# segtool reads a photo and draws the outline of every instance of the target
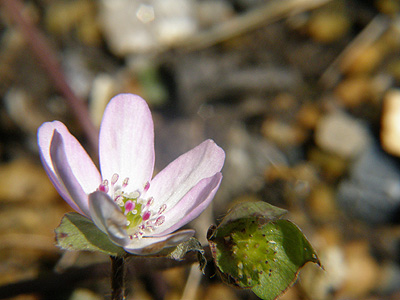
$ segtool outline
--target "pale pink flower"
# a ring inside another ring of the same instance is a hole
[[[152,116],[148,106],[144,100],[138,96],[130,94],[120,94],[112,99],[106,108],[101,125],[99,141],[100,173],[84,149],[63,123],[56,121],[44,123],[38,130],[38,141],[41,159],[48,175],[59,193],[74,210],[91,219],[100,230],[107,234],[112,242],[122,247],[128,252],[135,254],[148,254],[157,252],[166,247],[173,246],[186,240],[194,234],[194,230],[177,230],[198,216],[211,202],[220,184],[222,177],[221,171],[225,157],[224,151],[211,140],[207,140],[176,159],[160,172],[152,179],[154,164],[154,132]]]

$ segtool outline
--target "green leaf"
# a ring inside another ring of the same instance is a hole
[[[264,218],[259,214],[255,217],[252,211],[247,218],[244,213],[240,219],[232,219],[228,222],[223,222],[216,228],[211,228],[208,236],[215,263],[224,281],[231,285],[242,288],[249,288],[259,297],[266,300],[275,299],[293,284],[301,267],[308,262],[320,263],[314,250],[298,227],[290,221],[277,219],[269,214]],[[259,202],[255,207],[261,204]]]
[[[254,202],[246,202],[240,203],[232,208],[227,214],[222,221],[219,226],[222,226],[228,223],[239,219],[253,217],[261,217],[269,221],[276,220],[280,218],[287,213],[287,210],[277,207],[265,202],[259,201]]]
[[[89,219],[77,213],[73,212],[64,215],[59,226],[55,229],[57,245],[63,249],[68,250],[76,250],[95,251],[102,252],[109,255],[116,256],[121,256],[126,254],[125,250],[111,242],[108,236],[96,227],[94,223]]]

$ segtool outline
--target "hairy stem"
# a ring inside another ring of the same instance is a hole
[[[111,299],[114,300],[125,300],[125,288],[124,284],[125,272],[125,261],[124,257],[118,256],[117,257],[111,256],[112,269],[111,272],[111,283],[112,295]]]

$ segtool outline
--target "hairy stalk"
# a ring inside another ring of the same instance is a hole
[[[125,287],[124,283],[125,275],[125,261],[124,257],[119,256],[115,257],[116,256],[110,256],[112,265],[111,268],[112,268],[111,273],[111,283],[112,295],[111,299],[114,300],[125,300]]]

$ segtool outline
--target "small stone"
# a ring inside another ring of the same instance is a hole
[[[334,192],[330,187],[326,185],[320,184],[312,189],[310,196],[308,200],[309,205],[312,212],[312,216],[316,218],[317,220],[325,222],[334,220],[337,216],[338,211],[336,205]]]
[[[374,44],[361,51],[358,48],[348,52],[347,55],[343,58],[341,68],[344,73],[355,74],[359,74],[372,72],[381,62],[385,55],[385,50],[383,49],[384,45]]]
[[[335,93],[338,97],[340,103],[342,103],[345,107],[352,108],[359,106],[371,97],[372,90],[372,85],[371,81],[368,77],[364,76],[353,76],[341,82],[335,89]]]
[[[337,297],[340,299],[362,299],[372,291],[377,285],[380,272],[380,267],[370,254],[370,250],[366,240],[361,241],[357,241],[347,244],[344,249],[345,250],[346,270],[346,275],[344,283],[339,292]]]
[[[281,146],[291,146],[298,145],[306,139],[307,135],[305,131],[301,128],[295,124],[293,124],[275,119],[266,119],[263,124],[261,131],[264,136],[268,139],[272,141]]]
[[[360,219],[371,224],[389,223],[398,219],[398,211],[400,207],[400,172],[394,159],[373,145],[366,149],[358,159],[353,163],[350,169],[350,176],[339,184],[337,198],[338,202],[344,211],[349,215]]]
[[[218,283],[220,284],[215,284],[208,286],[202,299],[207,300],[213,300],[228,299],[237,300],[239,299],[237,295],[232,288],[224,284]]]
[[[339,11],[332,11],[324,10],[322,11],[317,11],[313,14],[308,23],[307,29],[312,38],[319,42],[324,43],[331,43],[340,39],[349,31],[350,27],[350,21],[348,17],[343,13]]]
[[[327,245],[322,242],[318,250],[318,255],[324,267],[325,271],[318,268],[311,264],[306,264],[301,271],[299,281],[304,291],[310,299],[319,300],[325,300],[330,298],[342,285],[345,279],[346,273],[346,264],[344,251],[339,245]],[[324,240],[323,236],[318,236],[314,239]]]
[[[99,13],[102,27],[106,39],[112,51],[117,55],[124,56],[136,53],[147,53],[165,47],[169,47],[193,34],[197,29],[197,22],[194,12],[194,0],[152,0],[144,4],[137,1],[125,0],[113,0],[115,1],[102,0],[100,6]]]
[[[364,124],[360,121],[351,117],[351,116],[342,112],[333,112],[323,117],[318,124],[315,135],[315,141],[318,146],[326,151],[331,152],[343,158],[352,158],[358,155],[367,146],[370,141],[370,137],[367,129]]]
[[[393,155],[400,156],[400,89],[391,89],[386,95],[384,99],[382,116],[381,137],[382,146],[385,151]]]
[[[310,103],[307,103],[302,106],[298,112],[297,117],[297,119],[298,123],[307,129],[314,129],[316,126],[320,117],[321,117],[321,114],[317,106]]]
[[[80,288],[76,289],[75,289],[69,298],[69,300],[99,300],[103,299],[100,295],[96,294],[92,291],[88,289]]]
[[[308,152],[309,159],[312,163],[318,166],[323,172],[325,178],[329,180],[334,180],[338,178],[343,175],[346,171],[348,166],[348,161],[344,158],[342,158],[334,154],[326,152],[314,147],[314,148],[310,149],[309,154]]]

